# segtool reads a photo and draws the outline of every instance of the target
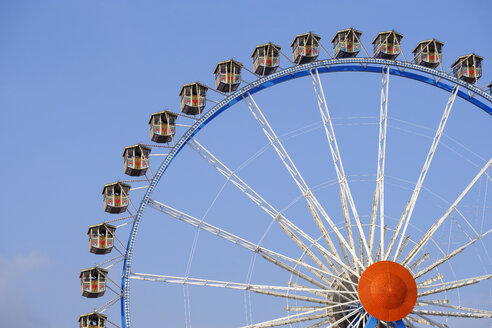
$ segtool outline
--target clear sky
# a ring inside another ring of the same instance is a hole
[[[296,34],[312,31],[322,36],[324,47],[331,49],[330,40],[336,31],[353,26],[363,32],[362,40],[367,50],[372,53],[371,41],[378,32],[394,29],[405,35],[402,44],[407,59],[418,41],[435,38],[444,42],[444,70],[459,56],[474,52],[484,57],[481,87],[492,81],[491,1],[262,1],[183,1],[73,0],[13,1],[1,0],[0,7],[0,110],[1,176],[0,303],[1,327],[76,327],[78,316],[96,309],[112,297],[110,291],[104,299],[91,300],[80,297],[79,271],[109,259],[88,253],[86,228],[109,217],[102,211],[102,185],[118,180],[129,180],[122,172],[122,151],[125,146],[139,142],[149,143],[147,122],[151,113],[167,108],[178,112],[178,93],[182,84],[198,80],[212,86],[215,63],[233,57],[252,69],[250,54],[256,45],[270,41],[282,46],[283,53],[290,54],[290,43]],[[344,95],[333,101],[333,116],[340,118],[339,146],[362,143],[344,156],[348,175],[372,175],[361,185],[361,204],[371,204],[374,183],[380,75],[331,75],[325,84],[327,95]],[[424,128],[435,129],[449,94],[393,77],[390,107],[395,139],[418,148],[415,156],[404,146],[388,145],[403,157],[393,159],[389,174],[415,183],[433,134]],[[491,155],[491,117],[459,99],[448,132],[465,147],[448,140],[451,151],[436,162],[437,178],[428,182],[447,202],[417,209],[415,214],[439,216]],[[201,218],[222,186],[223,179],[188,149],[162,182],[161,197],[168,197],[169,204]],[[143,226],[135,263],[148,273],[184,275],[195,231],[172,222],[170,226]],[[235,169],[267,143],[243,104],[242,110],[223,116],[203,131],[203,143]],[[309,80],[305,78],[258,95],[258,101],[277,110],[271,121],[281,135],[319,121]],[[160,288],[155,296],[145,283],[135,284],[135,296],[144,300],[134,306],[138,327],[184,327],[183,293],[181,287]],[[193,288],[190,296],[193,326],[217,327],[246,324],[243,293],[223,293],[213,297]],[[252,255],[233,253],[203,234],[192,276],[244,282]],[[260,162],[244,171],[253,185],[271,184],[262,189],[279,209],[285,207],[299,195],[270,148]],[[326,143],[320,148],[301,137],[285,143],[297,152],[299,162],[313,186],[335,177]],[[245,233],[256,243],[268,227],[269,219],[253,229],[246,217],[264,215],[244,200],[245,210],[230,185],[225,194],[210,213],[223,218],[232,212],[245,220],[222,222],[224,228]],[[483,231],[490,229],[490,200],[486,198],[486,180],[469,200],[474,225]],[[490,259],[483,255],[483,266],[466,260],[457,263],[478,275],[491,270]],[[475,306],[491,310],[490,294],[467,295]],[[268,266],[257,265],[256,283],[274,282]],[[409,183],[392,213],[397,217],[414,184]],[[337,198],[337,186],[320,193],[320,199]],[[367,134],[375,139],[370,152],[362,144]],[[118,307],[108,312],[113,322],[120,324]],[[288,209],[293,216],[301,212],[300,202]],[[265,242],[275,247],[275,228]],[[325,141],[321,128],[310,137]],[[127,243],[128,226],[117,235]],[[281,317],[284,300],[279,307],[270,310]],[[266,319],[261,308],[252,320]],[[133,200],[137,205],[143,193],[135,191]],[[119,283],[119,266],[110,276]],[[216,312],[200,304],[213,305],[217,300]],[[454,187],[442,187],[442,183],[455,181]],[[209,91],[210,99],[220,100],[220,96]],[[244,80],[253,81],[253,76],[245,71]],[[155,157],[152,163],[155,168],[163,157]],[[281,67],[290,66],[282,56]],[[293,248],[285,251],[300,257]],[[313,153],[316,160],[303,160]],[[478,325],[490,328],[490,321]],[[322,161],[330,168],[323,172]],[[261,298],[257,303],[269,307]],[[355,121],[356,129],[348,129]]]

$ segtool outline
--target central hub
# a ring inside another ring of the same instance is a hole
[[[396,262],[388,261],[381,261],[373,264],[366,269],[361,275],[358,286],[358,293],[361,304],[368,313],[377,319],[385,321],[398,321],[408,315],[413,309],[416,303],[417,297],[417,287],[414,279],[410,272],[404,267]]]

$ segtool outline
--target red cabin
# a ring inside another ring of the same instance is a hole
[[[167,143],[173,140],[175,133],[177,114],[167,110],[163,110],[165,111],[154,113],[152,114],[149,123],[151,131],[151,140],[158,143]]]
[[[220,62],[217,65],[214,71],[216,84],[216,89],[223,92],[228,92],[237,91],[238,87],[241,82],[241,71],[243,64],[232,59],[231,60]]]
[[[104,197],[104,210],[109,213],[120,213],[125,212],[128,206],[129,202],[129,193],[131,186],[127,184],[120,182],[115,182],[104,186],[102,193]]]
[[[145,175],[148,169],[149,165],[149,156],[152,149],[141,144],[131,146],[125,147],[123,154],[124,160],[124,168],[125,174],[132,176],[140,176]]]
[[[90,250],[91,253],[98,254],[106,254],[111,252],[113,248],[114,244],[114,234],[116,227],[112,225],[105,223],[94,225],[90,226],[88,230]]]
[[[413,51],[414,57],[414,64],[425,66],[431,68],[436,68],[441,63],[442,59],[442,48],[444,45],[444,43],[434,39],[431,40],[421,41],[415,48]]]
[[[82,296],[89,298],[97,298],[103,296],[105,292],[106,288],[106,278],[108,271],[98,267],[95,267],[87,269],[81,271],[80,275],[82,291]]]
[[[451,66],[453,73],[455,77],[469,83],[476,83],[482,74],[481,63],[484,58],[474,54],[470,54],[463,56],[459,57]]]
[[[361,47],[360,37],[362,33],[359,31],[352,28],[347,29],[338,31],[332,40],[333,47],[334,51],[334,58],[347,58],[356,57],[360,51]]]
[[[206,104],[206,95],[208,88],[204,85],[197,82],[183,85],[179,94],[181,98],[181,112],[190,115],[194,115],[201,114]]]
[[[103,314],[95,312],[87,314],[84,314],[79,317],[79,327],[82,328],[106,328],[107,326],[106,327],[107,316]]]
[[[293,62],[299,65],[306,63],[312,62],[316,60],[319,54],[319,41],[322,37],[313,33],[309,32],[304,34],[297,35],[294,40],[291,44],[293,55]]]
[[[281,48],[280,46],[270,43],[258,45],[251,56],[253,60],[254,73],[262,76],[273,74],[279,66],[279,52]]]
[[[397,56],[401,53],[401,40],[403,37],[403,35],[393,30],[392,31],[380,32],[372,42],[374,51],[374,57],[377,58],[395,60]]]

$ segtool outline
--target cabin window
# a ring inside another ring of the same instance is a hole
[[[83,281],[85,282],[89,282],[90,280],[90,274],[89,272],[85,272],[83,275]]]
[[[127,156],[128,158],[132,158],[133,156],[133,149],[128,149],[127,152]]]
[[[185,89],[185,96],[190,96],[191,95],[190,90],[189,86],[188,88],[187,86]]]
[[[345,36],[346,35],[342,34],[339,36],[340,40],[340,41],[344,41],[345,40]]]
[[[92,238],[97,238],[98,234],[97,230],[98,229],[95,228],[91,229],[91,234]]]
[[[200,91],[200,95],[201,97],[205,97],[206,95],[206,90],[203,88],[201,88]]]
[[[100,282],[104,282],[105,280],[105,275],[104,274],[100,274],[99,276],[99,280]]]
[[[264,55],[264,48],[260,48],[258,52],[260,57],[263,57]]]
[[[141,152],[140,148],[136,148],[134,151],[135,153],[135,157],[141,157]],[[133,149],[132,152],[133,154]]]
[[[154,123],[155,125],[159,125],[160,121],[160,120],[159,116],[154,116]]]
[[[222,65],[220,65],[220,73],[222,73],[222,74],[226,73],[226,68],[224,64]]]
[[[107,188],[106,191],[107,196],[112,196],[113,194],[113,189],[111,188]]]
[[[298,40],[299,46],[304,46],[304,38],[303,40],[302,38]]]

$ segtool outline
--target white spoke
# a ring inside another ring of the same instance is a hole
[[[442,258],[434,262],[430,265],[414,275],[415,280],[416,279],[435,268],[440,265],[444,263],[463,251],[463,250],[485,236],[492,232],[492,229],[470,241],[466,244],[458,248],[452,252],[446,255]]]
[[[328,294],[357,294],[357,292],[349,291],[343,291],[324,289],[303,288],[278,286],[261,285],[232,282],[212,280],[184,277],[139,273],[133,273],[128,276],[132,279],[159,282],[190,285],[214,287],[243,290],[249,290],[260,293],[267,293],[271,291],[303,292],[315,292],[313,291],[324,293],[324,299],[312,298],[318,302],[324,303],[331,302],[325,299]],[[291,295],[295,297],[300,295]]]
[[[459,87],[457,84],[453,90],[452,94],[449,98],[440,122],[428,154],[411,197],[404,210],[396,228],[384,257],[385,260],[387,260],[403,225],[403,228],[397,248],[397,251],[400,247],[404,237],[412,215],[414,208],[416,202],[431,163],[438,145],[448,118],[458,91]],[[396,261],[396,253],[393,259],[393,261]]]
[[[440,293],[446,291],[463,287],[475,284],[485,280],[492,279],[492,274],[487,275],[479,276],[477,277],[459,280],[428,286],[428,288],[432,288],[442,286],[438,288],[418,293],[418,297],[421,297],[434,294]]]
[[[326,324],[330,324],[325,328],[333,327],[337,327],[338,324],[344,321],[350,317],[354,315],[361,310],[362,307],[358,307],[350,312],[346,315],[338,320],[337,320],[334,322],[330,323],[333,319],[331,318],[321,321],[313,325],[308,326],[307,328],[315,328],[324,326]]]
[[[326,286],[314,280],[308,276],[296,270],[279,260],[280,259],[287,261],[306,268],[312,272],[316,272],[320,276],[326,276],[344,282],[355,285],[355,283],[309,265],[302,261],[296,260],[289,257],[265,248],[230,233],[177,210],[166,205],[151,199],[149,199],[148,205],[151,207],[189,224],[193,226],[201,229],[251,251],[259,254],[267,260],[313,284],[321,288],[326,288]]]
[[[426,260],[430,255],[429,253],[424,253],[420,258],[411,265],[410,264],[409,270],[412,271],[419,266],[422,262]]]
[[[375,230],[378,207],[379,205],[380,227],[380,240],[379,245],[381,254],[384,254],[384,188],[385,166],[386,143],[388,111],[388,100],[389,92],[388,94],[389,82],[389,67],[385,66],[382,71],[381,95],[380,106],[379,134],[378,147],[377,181],[371,216],[371,226],[369,247],[372,252],[374,241]]]
[[[354,217],[361,239],[363,243],[359,247],[363,246],[368,255],[369,263],[372,264],[372,255],[369,249],[367,242],[357,210],[355,206],[351,192],[348,184],[341,157],[336,138],[330,114],[328,108],[322,84],[320,79],[318,70],[316,68],[315,75],[310,70],[312,81],[324,127],[326,136],[327,137],[333,161],[336,171],[341,193],[342,203],[346,202],[347,200]],[[352,249],[355,249],[355,247],[350,220],[348,216],[348,211],[345,212],[347,233],[349,238],[349,242]]]
[[[419,317],[407,316],[406,318],[410,321],[435,327],[442,328],[447,328],[449,327],[445,324],[443,324],[436,322],[429,318],[425,317],[421,314],[415,314]]]
[[[418,314],[436,316],[453,317],[474,318],[492,318],[492,313],[473,313],[453,312],[441,311],[421,310],[413,310],[412,313],[414,314]]]
[[[248,96],[243,98],[247,104],[251,112],[277,153],[306,200],[310,210],[317,209],[313,212],[318,212],[328,223],[330,227],[354,258],[358,258],[354,251],[343,237],[340,231],[325,211],[307,185],[294,164],[277,136],[269,124],[262,112],[257,105],[252,96],[249,93]],[[324,233],[322,226],[317,222],[322,230],[323,236],[327,242],[331,251],[339,258],[338,253],[329,235]],[[360,267],[364,267],[360,259],[356,259]],[[317,220],[317,214],[312,216]]]
[[[423,288],[430,288],[428,287],[424,287],[431,284],[443,278],[444,276],[442,274],[438,274],[438,275],[432,278],[426,280],[416,285],[418,289]]]
[[[295,225],[285,217],[242,180],[231,170],[219,160],[195,139],[190,139],[188,143],[198,154],[214,167],[230,181],[234,185],[256,204],[279,223],[281,227],[303,250],[307,248],[297,236],[300,235],[315,246],[322,254],[324,258],[336,274],[339,274],[340,272],[334,263],[334,261],[344,269],[355,274],[355,272],[337,255],[333,254],[320,245],[318,241],[315,240]]]
[[[326,311],[327,307],[322,308],[308,311],[294,315],[290,315],[285,317],[263,322],[246,326],[243,326],[243,328],[261,328],[274,327],[296,323],[313,320],[322,318],[326,317],[326,313],[320,313],[313,315],[314,313],[322,311]]]
[[[430,239],[442,224],[448,217],[453,210],[455,210],[459,203],[479,179],[486,171],[492,164],[492,157],[483,168],[479,172],[465,189],[459,196],[455,201],[446,211],[442,217],[438,219],[409,253],[402,262],[403,265],[411,261],[414,257]]]
[[[472,308],[457,306],[444,303],[437,303],[437,304],[431,301],[427,302],[423,301],[419,303],[424,303],[425,305],[429,305],[443,307],[454,309],[467,312],[474,313],[482,314],[486,315],[490,317],[492,316],[492,311],[485,310]]]

